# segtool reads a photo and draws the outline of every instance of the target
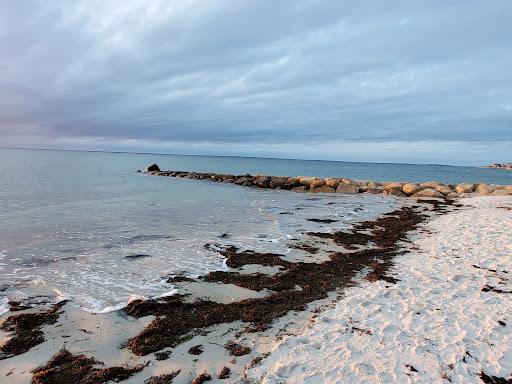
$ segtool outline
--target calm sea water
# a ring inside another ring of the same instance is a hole
[[[225,268],[224,261],[218,254],[204,248],[205,243],[231,244],[261,251],[289,252],[287,241],[305,231],[321,229],[325,231],[350,225],[353,221],[372,217],[392,209],[399,204],[395,199],[382,196],[315,196],[278,191],[259,190],[229,185],[171,178],[144,176],[133,172],[155,161],[166,169],[283,175],[344,176],[358,179],[391,180],[436,180],[450,182],[470,180],[512,184],[512,172],[466,167],[426,166],[395,164],[375,164],[242,158],[20,150],[0,150],[0,303],[6,304],[8,299],[29,299],[66,297],[81,308],[96,312],[106,311],[123,306],[132,297],[148,297],[172,293],[174,287],[166,281],[170,275],[181,273],[194,276]],[[330,226],[308,222],[306,218],[336,218],[338,222]]]

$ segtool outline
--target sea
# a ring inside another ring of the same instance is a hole
[[[454,183],[467,181],[503,184],[512,184],[512,172],[487,168],[435,165],[393,164],[271,159],[239,157],[199,156],[15,149],[0,149],[0,315],[9,309],[8,301],[35,303],[66,299],[79,308],[96,313],[112,311],[124,307],[130,300],[171,295],[177,292],[169,277],[179,275],[198,277],[211,271],[227,269],[224,258],[205,244],[234,245],[242,249],[289,254],[288,241],[313,230],[327,232],[349,227],[354,222],[373,218],[400,206],[400,199],[379,195],[304,194],[242,187],[234,185],[164,177],[146,176],[135,171],[155,162],[163,169],[240,174],[244,173],[294,176],[305,175],[385,181],[436,181]],[[336,220],[329,224],[314,222],[310,218]]]

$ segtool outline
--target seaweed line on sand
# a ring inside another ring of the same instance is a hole
[[[261,254],[250,251],[239,252],[234,246],[223,251],[229,266],[235,268],[246,264],[279,265],[285,270],[273,275],[256,274],[243,274],[235,272],[211,272],[204,277],[205,281],[227,283],[258,291],[266,288],[272,293],[267,297],[247,299],[227,304],[204,300],[186,302],[183,296],[172,296],[161,299],[132,301],[125,309],[127,314],[136,318],[151,315],[157,316],[150,324],[137,335],[128,341],[127,348],[137,355],[145,355],[169,347],[174,347],[188,338],[194,331],[220,324],[240,321],[251,324],[257,329],[265,329],[277,318],[286,315],[289,311],[306,309],[306,305],[316,300],[326,298],[329,292],[354,285],[354,277],[363,270],[369,268],[370,272],[367,278],[371,280],[384,280],[393,284],[396,280],[387,274],[393,263],[393,258],[401,252],[400,243],[407,240],[408,233],[418,228],[418,225],[429,217],[428,212],[445,213],[449,205],[457,206],[451,199],[422,201],[426,204],[403,207],[373,220],[356,224],[350,232],[337,232],[330,234],[313,234],[333,241],[349,249],[356,249],[352,252],[333,252],[327,261],[320,263],[293,263],[283,260],[279,254]],[[365,249],[357,248],[353,245],[367,245],[371,242],[373,247]]]

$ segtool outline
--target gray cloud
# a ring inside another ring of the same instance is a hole
[[[79,146],[85,141],[90,146],[115,149],[124,141],[130,149],[182,148],[181,153],[199,147],[222,152],[239,144],[244,153],[262,153],[257,146],[276,148],[271,154],[286,156],[306,144],[318,147],[310,156],[317,157],[333,144],[362,143],[431,143],[431,157],[444,142],[470,148],[487,143],[505,154],[512,146],[512,52],[510,46],[512,5],[507,1],[484,2],[428,1],[360,2],[311,0],[291,1],[82,1],[26,1],[4,3],[0,12],[0,94],[0,132],[6,145],[56,145]]]

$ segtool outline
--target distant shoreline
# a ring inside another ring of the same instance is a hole
[[[508,170],[512,170],[512,163],[494,163],[496,164],[491,164],[484,167],[484,168],[501,169]]]

